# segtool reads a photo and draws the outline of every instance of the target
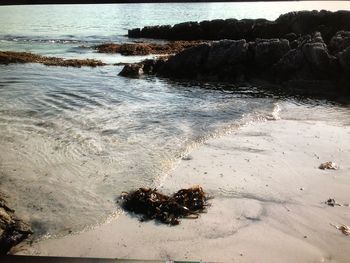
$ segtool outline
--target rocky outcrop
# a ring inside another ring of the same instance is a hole
[[[40,63],[49,66],[53,66],[76,67],[80,67],[85,66],[94,67],[106,65],[104,63],[98,60],[90,59],[67,59],[52,57],[48,57],[25,52],[0,51],[0,64],[4,64],[6,65],[16,63]]]
[[[163,76],[174,78],[183,78],[213,80],[221,80],[225,81],[230,80],[234,81],[247,79],[261,72],[265,72],[270,67],[285,55],[290,49],[288,40],[280,39],[270,39],[268,40],[260,39],[255,42],[247,42],[244,40],[224,40],[216,42],[203,44],[187,49],[159,64],[156,70],[146,72],[146,74],[157,74]]]
[[[177,53],[185,49],[202,43],[204,41],[175,41],[163,44],[149,43],[144,42],[138,43],[126,43],[122,44],[108,43],[95,46],[95,49],[100,53],[119,53],[126,56],[137,55],[161,54],[172,54]]]
[[[11,248],[19,243],[28,237],[32,232],[29,226],[21,220],[14,214],[14,210],[8,207],[8,206],[2,195],[0,193],[0,255],[4,255],[8,253]]]
[[[320,32],[328,44],[329,39],[338,31],[343,30],[350,31],[350,11],[342,11],[332,12],[323,10],[321,11],[306,11],[292,12],[282,15],[274,21],[269,21],[265,19],[245,19],[239,20],[233,19],[205,21],[199,22],[188,22],[177,24],[173,26],[168,25],[158,26],[149,26],[142,28],[133,29],[128,31],[128,36],[134,38],[147,38],[177,40],[213,40],[228,39],[235,40],[244,39],[251,41],[257,38],[269,39],[272,38],[284,38],[290,41],[295,40],[290,38],[302,35],[311,34],[316,31]]]
[[[336,32],[331,39],[332,49],[329,49],[320,32],[316,32],[312,35],[308,35],[292,40],[293,47],[288,39],[258,39],[248,42],[244,40],[225,40],[202,44],[185,50],[165,60],[149,60],[145,63],[139,63],[138,66],[144,68],[146,64],[158,64],[151,69],[133,75],[146,74],[155,74],[163,77],[216,81],[245,82],[258,79],[284,85],[292,88],[301,89],[320,90],[324,93],[328,93],[341,91],[350,93],[350,48],[348,44],[349,31]]]

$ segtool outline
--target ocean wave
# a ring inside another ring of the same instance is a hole
[[[86,43],[86,41],[79,39],[73,38],[54,38],[46,37],[48,38],[43,37],[29,36],[19,36],[7,35],[3,35],[5,36],[0,36],[0,40],[4,41],[15,42],[20,42],[39,43],[54,43],[67,44]]]
[[[0,35],[0,41],[6,41],[15,43],[19,43],[54,44],[78,44],[83,45],[92,44],[96,44],[108,42],[122,42],[127,38],[124,36],[101,36],[95,35],[87,36],[83,36],[67,35],[51,37],[52,36],[34,36],[12,35]]]

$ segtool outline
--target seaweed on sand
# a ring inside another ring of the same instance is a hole
[[[122,206],[127,211],[142,215],[141,221],[154,219],[166,224],[177,225],[180,223],[179,218],[198,218],[199,214],[205,212],[208,205],[207,200],[209,199],[207,195],[200,186],[194,186],[187,189],[182,189],[170,196],[168,196],[158,192],[157,189],[145,188],[139,188],[138,190],[127,193],[123,193],[121,197],[123,201]]]

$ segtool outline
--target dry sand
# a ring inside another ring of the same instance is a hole
[[[330,224],[350,224],[350,206],[331,207],[323,203],[329,198],[333,198],[340,204],[350,204],[350,127],[331,124],[319,121],[276,120],[249,124],[231,134],[218,139],[211,139],[190,154],[190,160],[182,160],[173,173],[164,179],[160,190],[169,193],[198,183],[207,191],[214,196],[207,214],[202,214],[198,220],[183,220],[179,226],[173,227],[158,224],[152,221],[141,223],[136,218],[123,213],[107,223],[82,233],[38,242],[29,247],[25,246],[17,248],[17,254],[117,258],[189,260],[236,262],[350,262],[350,236],[346,236]],[[334,161],[341,167],[337,170],[321,170],[317,167],[325,161]]]

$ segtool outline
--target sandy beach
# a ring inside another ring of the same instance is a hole
[[[349,143],[350,127],[318,121],[275,120],[251,123],[221,138],[212,139],[192,151],[186,160],[182,160],[173,172],[163,180],[160,191],[170,193],[199,183],[213,198],[207,214],[202,214],[198,220],[184,219],[179,226],[173,227],[159,224],[152,221],[141,223],[137,218],[124,213],[117,216],[107,223],[81,233],[70,235],[57,239],[50,239],[36,242],[30,246],[24,244],[14,250],[14,254],[25,255],[92,257],[159,260],[160,259],[235,262],[348,262],[350,239],[332,225],[350,225],[350,197],[349,193],[350,179],[350,150]],[[322,170],[318,168],[320,164],[327,161],[335,161],[339,166],[339,170]],[[341,206],[330,207],[324,203],[328,198],[334,198]]]

